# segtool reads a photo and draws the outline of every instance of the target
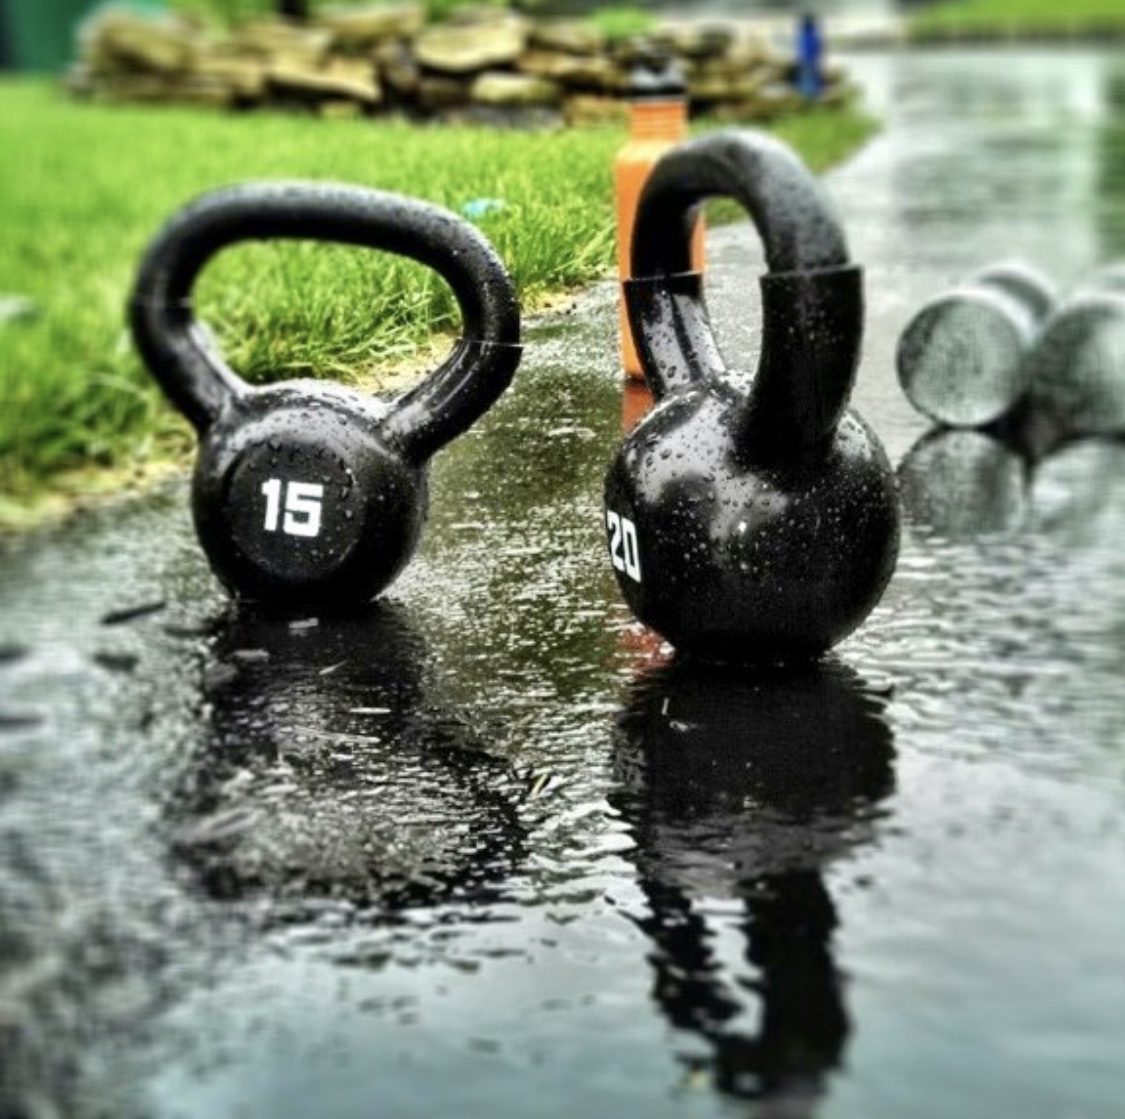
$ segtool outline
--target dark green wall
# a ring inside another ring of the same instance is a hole
[[[75,33],[82,20],[96,5],[95,0],[0,0],[0,63],[7,69],[36,72],[60,72],[75,56]]]

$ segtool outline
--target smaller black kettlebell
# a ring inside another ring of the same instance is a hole
[[[153,241],[142,262],[130,306],[131,327],[140,354],[165,393],[195,427],[201,440],[193,480],[193,514],[200,542],[219,580],[238,597],[284,608],[340,607],[368,601],[392,582],[415,551],[428,506],[426,466],[430,457],[482,415],[509,385],[520,358],[518,307],[511,281],[492,247],[471,225],[442,208],[395,194],[336,184],[291,182],[240,185],[205,195],[174,216]],[[253,388],[231,371],[194,315],[190,298],[194,281],[212,256],[236,242],[276,238],[327,241],[372,248],[411,258],[435,270],[451,287],[462,314],[462,335],[447,359],[409,391],[389,402],[324,382],[306,379]]]
[[[624,290],[644,373],[658,404],[626,439],[606,478],[606,526],[611,561],[624,596],[637,617],[683,651],[713,661],[778,663],[815,657],[856,628],[877,602],[895,566],[899,536],[899,512],[893,473],[875,434],[846,406],[858,364],[863,316],[861,271],[849,261],[843,233],[819,184],[788,148],[759,133],[734,129],[683,142],[658,161],[642,193],[632,240],[633,277]],[[701,275],[690,271],[690,236],[701,202],[712,196],[730,196],[748,211],[765,245],[768,270],[760,282],[764,312],[760,364],[747,394],[734,387],[715,343],[703,301]]]

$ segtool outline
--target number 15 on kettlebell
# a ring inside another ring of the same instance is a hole
[[[861,270],[849,261],[844,235],[819,184],[787,148],[763,134],[734,129],[678,144],[656,164],[641,195],[632,240],[632,279],[625,283],[625,300],[645,377],[657,406],[628,436],[609,470],[605,486],[605,522],[610,559],[621,591],[636,616],[682,651],[706,660],[769,664],[814,658],[854,630],[876,605],[895,565],[899,539],[899,508],[893,473],[876,435],[847,404],[855,378],[862,334],[863,304]],[[748,393],[734,387],[715,342],[703,299],[701,274],[691,271],[690,240],[699,206],[713,195],[733,198],[749,213],[764,243],[768,270],[760,280],[763,315],[760,362]]]
[[[238,186],[207,194],[176,215],[155,238],[142,262],[130,306],[131,327],[141,356],[166,394],[198,431],[200,443],[193,480],[192,505],[198,537],[216,575],[237,596],[277,607],[300,609],[354,605],[372,599],[400,573],[417,546],[428,505],[427,464],[432,455],[483,415],[510,383],[521,355],[518,305],[510,279],[490,244],[474,228],[445,209],[394,194],[333,184],[267,183]],[[262,388],[248,385],[228,367],[193,314],[190,297],[195,280],[214,254],[242,240],[281,238],[334,242],[387,251],[430,266],[449,284],[460,308],[463,333],[446,361],[391,403],[322,381],[289,381]]]

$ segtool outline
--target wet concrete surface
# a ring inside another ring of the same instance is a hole
[[[1019,254],[1068,285],[1124,247],[1125,63],[1105,52],[1012,52],[857,58],[854,65],[889,127],[829,182],[867,276],[870,325],[855,403],[901,466],[909,526],[896,576],[872,619],[823,665],[791,674],[700,673],[676,664],[626,616],[602,551],[600,484],[622,426],[611,286],[595,288],[572,313],[532,324],[517,385],[475,430],[437,457],[423,551],[383,602],[357,618],[267,621],[233,609],[212,581],[190,530],[184,485],[6,549],[0,582],[0,1116],[558,1115],[1119,1115],[1125,1038],[1125,769],[1120,672],[1125,641],[1125,450],[1109,442],[1079,442],[1031,469],[989,437],[929,439],[894,383],[893,344],[913,309],[989,260]],[[751,365],[758,306],[747,276],[759,256],[747,229],[713,233],[711,301],[732,362]]]

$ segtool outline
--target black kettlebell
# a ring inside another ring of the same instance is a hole
[[[605,498],[609,553],[623,594],[637,617],[683,651],[709,660],[776,663],[815,657],[856,628],[876,604],[894,568],[899,540],[899,510],[893,473],[877,437],[847,405],[859,358],[863,313],[861,269],[850,263],[843,234],[821,187],[791,151],[770,137],[735,129],[694,139],[675,147],[654,167],[639,204],[632,245],[633,277],[625,286],[626,303],[644,372],[658,404],[627,438],[607,475]],[[748,211],[765,245],[768,271],[760,280],[763,308],[761,356],[752,385],[744,394],[733,385],[714,340],[702,295],[702,277],[689,270],[690,235],[700,203],[712,196],[730,196]]]
[[[520,359],[518,306],[510,279],[490,244],[471,226],[443,208],[394,194],[337,184],[292,182],[241,185],[207,194],[174,216],[154,240],[142,261],[130,307],[131,326],[140,354],[169,398],[196,428],[201,441],[193,480],[193,513],[200,542],[218,578],[238,597],[293,609],[350,605],[371,599],[395,579],[415,550],[428,507],[426,464],[435,452],[470,426],[508,386]],[[408,392],[389,402],[321,381],[296,380],[259,388],[246,384],[229,368],[194,315],[190,297],[196,277],[215,253],[239,241],[277,238],[328,241],[373,248],[410,258],[434,269],[451,287],[462,315],[462,335],[449,357]]]

